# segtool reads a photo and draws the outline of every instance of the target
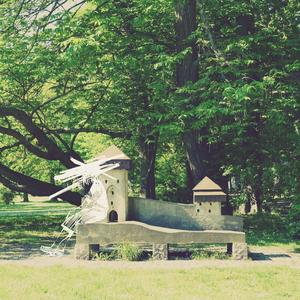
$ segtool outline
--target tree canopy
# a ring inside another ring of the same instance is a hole
[[[234,204],[247,200],[256,202],[259,210],[266,208],[276,198],[298,201],[300,193],[299,82],[300,75],[299,38],[300,4],[294,0],[287,1],[177,0],[118,0],[114,1],[96,0],[41,0],[35,1],[11,0],[0,3],[0,182],[12,190],[38,195],[48,195],[60,188],[50,179],[58,171],[73,166],[70,156],[83,160],[110,143],[116,143],[133,158],[135,167],[131,175],[133,191],[149,198],[160,198],[172,201],[189,202],[191,189],[202,177],[209,175],[234,196]],[[62,199],[78,205],[82,196],[75,191],[64,195]]]

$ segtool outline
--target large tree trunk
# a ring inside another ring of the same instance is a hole
[[[23,202],[26,202],[24,203],[29,202],[29,197],[28,193],[23,193]]]
[[[186,151],[187,160],[189,165],[189,172],[188,177],[190,181],[188,185],[194,187],[203,177],[207,175],[208,169],[208,146],[205,142],[201,143],[198,142],[198,138],[199,134],[197,131],[188,131],[190,132],[185,132],[183,136],[183,140]]]
[[[263,196],[263,181],[262,183],[263,169],[262,162],[259,161],[258,164],[258,168],[255,180],[255,184],[254,193],[255,200],[257,207],[257,212],[260,213],[262,212]]]
[[[177,45],[177,51],[178,53],[190,47],[191,51],[183,58],[181,62],[177,64],[176,73],[176,84],[178,88],[185,86],[189,82],[195,83],[198,79],[198,66],[197,68],[198,53],[195,41],[189,39],[191,34],[195,31],[197,26],[196,19],[196,0],[192,0],[182,1],[178,0],[176,6],[176,16],[177,20],[175,28],[176,29]],[[187,159],[189,165],[190,179],[189,186],[193,186],[207,174],[208,156],[208,145],[205,141],[199,142],[199,131],[193,130],[191,127],[193,120],[191,120],[191,124],[186,124],[187,128],[185,133],[183,135],[183,142],[185,147]],[[190,99],[191,105],[197,105],[198,100]],[[184,97],[191,97],[188,95],[181,95]]]
[[[143,197],[150,199],[156,199],[155,184],[155,166],[157,147],[157,137],[153,136],[149,136],[146,138],[140,136],[139,143],[139,148],[141,163],[141,169],[140,176],[141,174],[140,195]]]

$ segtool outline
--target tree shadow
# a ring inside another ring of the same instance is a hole
[[[4,243],[0,250],[0,260],[23,260],[41,256],[45,255],[40,249],[41,245],[47,246],[51,246],[55,242],[56,238],[48,237],[37,239],[34,241],[28,241],[24,243],[20,242]],[[75,244],[75,239],[71,239],[67,244],[65,249],[67,254],[71,253],[69,252],[73,249]]]
[[[272,261],[273,259],[280,258],[284,258],[291,259],[291,256],[287,254],[283,253],[267,253],[267,254],[260,252],[251,252],[250,251],[249,256],[253,261]]]

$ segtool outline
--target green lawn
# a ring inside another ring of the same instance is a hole
[[[44,215],[63,214],[75,207],[65,202],[56,202],[36,200],[28,203],[20,202],[19,201],[14,204],[7,205],[2,203],[0,205],[0,217],[11,216],[22,216],[34,214],[35,215]]]
[[[3,265],[0,270],[0,299],[6,300],[33,299],[43,300],[76,299],[80,300],[119,299],[170,299],[174,300],[211,299],[240,299],[300,299],[300,270],[282,267],[228,268],[193,268],[189,270],[183,269],[159,269],[133,268],[119,269],[103,267],[98,269],[60,266],[46,267],[38,267]]]
[[[20,251],[15,253],[18,257],[22,255],[24,247],[29,250],[38,252],[39,245],[50,245],[61,230],[60,225],[63,221],[68,211],[75,207],[67,203],[59,202],[41,201],[39,199],[28,203],[18,202],[13,205],[8,205],[0,204],[0,243],[2,246],[0,250],[0,260],[6,249],[19,249]],[[245,225],[246,237],[248,245],[270,248],[271,247],[279,247],[288,251],[300,252],[300,241],[293,240],[288,236],[281,219],[277,215],[250,216],[245,217]]]
[[[127,267],[123,269],[120,263],[120,268],[104,266],[95,264],[92,268],[87,261],[86,264],[70,266],[62,265],[45,266],[35,265],[25,266],[21,264],[0,263],[0,300],[36,299],[41,300],[78,299],[82,300],[103,299],[196,299],[296,299],[300,299],[300,268],[253,264],[244,266],[216,267],[173,268],[145,267],[142,263],[140,267]],[[0,208],[4,215],[0,215],[0,258],[19,259],[29,257],[33,254],[40,254],[39,245],[51,245],[60,230],[60,225],[68,209],[68,204],[47,202],[36,202],[27,204],[22,203]],[[259,230],[257,219],[251,217],[246,220],[247,239],[250,246],[281,247],[297,252],[300,247],[299,241],[293,241],[282,231],[279,235],[280,226],[275,224],[266,226],[264,230]],[[47,215],[40,214],[41,211],[47,211]],[[14,210],[17,214],[9,214]],[[259,221],[265,223],[264,219]],[[57,213],[52,213],[53,209]]]

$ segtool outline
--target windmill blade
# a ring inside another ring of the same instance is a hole
[[[72,189],[72,188],[79,187],[80,185],[80,181],[76,181],[76,182],[65,188],[49,196],[49,198],[50,200],[57,197],[58,196]]]
[[[80,166],[81,165],[85,165],[85,163],[79,161],[72,157],[69,159],[75,164]]]

